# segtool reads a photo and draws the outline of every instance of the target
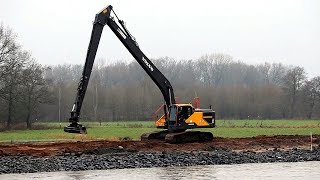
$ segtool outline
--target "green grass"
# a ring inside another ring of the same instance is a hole
[[[212,132],[215,136],[220,137],[230,137],[234,138],[249,137],[253,137],[261,135],[265,135],[269,136],[274,135],[309,135],[311,131],[314,134],[320,134],[320,128],[270,128],[241,128],[237,127],[235,128],[217,128],[213,130],[209,130],[203,129],[203,131],[207,131]]]
[[[115,139],[128,137],[132,139],[138,140],[142,133],[149,132],[155,130],[155,128],[131,128],[111,127],[94,127],[88,129],[88,134],[86,135],[72,134],[66,133],[61,129],[36,130],[20,130],[14,131],[0,132],[0,141],[23,141],[52,140],[76,140],[87,139],[106,138]]]
[[[154,122],[152,121],[134,121],[132,122],[103,122],[102,121],[101,126],[99,122],[81,122],[81,124],[85,125],[85,126],[90,128],[90,127],[120,127],[124,128],[124,127],[128,128],[129,127],[138,128],[142,127],[149,128],[153,128],[154,126]],[[58,128],[60,127],[60,123],[53,123],[49,122],[51,123],[39,123],[37,124],[46,125],[53,128]],[[69,123],[65,122],[63,123],[61,123],[61,127],[63,127],[69,125]]]
[[[64,133],[62,128],[69,123],[62,123],[60,129],[60,123],[43,123],[51,128],[50,129],[42,130],[21,130],[0,132],[0,141],[26,141],[57,140],[72,140],[91,139],[104,138],[115,139],[128,137],[135,140],[139,139],[142,133],[156,131],[152,122],[134,121],[136,122],[103,122],[101,127],[98,122],[82,122],[88,129],[88,135],[83,135]],[[320,134],[320,120],[217,120],[217,127],[213,129],[196,129],[199,130],[212,132],[215,136],[222,137],[251,137],[261,135],[309,135],[311,130],[313,134]]]
[[[217,125],[217,126],[222,127],[251,127],[255,128],[257,127],[266,128],[270,127],[271,128],[278,128],[276,127],[283,128],[292,128],[297,127],[301,128],[305,127],[306,128],[311,127],[309,128],[316,127],[320,128],[320,120],[218,120]]]

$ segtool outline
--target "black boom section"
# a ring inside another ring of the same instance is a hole
[[[175,101],[173,89],[170,83],[167,79],[158,69],[146,56],[140,49],[135,41],[130,34],[128,34],[120,28],[116,22],[112,19],[108,19],[110,20],[107,23],[108,25],[115,34],[136,60],[150,77],[158,87],[162,93],[166,103],[169,108],[172,104],[175,104]]]
[[[116,14],[114,14],[120,24],[120,26],[115,22],[114,17],[110,16],[112,10],[112,6],[108,6],[96,15],[92,30],[90,42],[88,47],[86,59],[81,79],[77,90],[78,90],[75,102],[72,109],[71,114],[69,121],[71,124],[68,128],[72,128],[76,126],[79,119],[82,103],[83,102],[90,77],[96,54],[102,33],[103,27],[107,24],[123,44],[151,78],[155,83],[158,87],[162,93],[166,103],[167,107],[169,107],[173,104],[175,104],[175,101],[173,89],[170,83],[167,79],[155,66],[144,54],[140,49],[137,43],[133,37],[129,32],[124,25],[123,21],[119,20]]]
[[[79,83],[77,91],[76,99],[71,112],[71,116],[69,120],[69,122],[74,123],[78,122],[82,105],[86,92],[86,91],[89,81],[96,54],[99,44],[101,36],[105,23],[104,21],[100,21],[100,19],[99,14],[97,14],[94,22],[90,40],[89,45],[87,50],[87,54],[84,67],[83,69],[82,76]]]

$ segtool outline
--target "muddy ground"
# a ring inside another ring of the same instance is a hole
[[[236,152],[249,151],[258,152],[262,152],[270,150],[279,150],[284,151],[298,148],[299,149],[310,149],[310,136],[290,135],[283,135],[279,136],[261,136],[249,138],[215,138],[212,142],[200,143],[172,144],[165,143],[161,141],[150,141],[146,142],[138,141],[110,141],[104,140],[86,141],[68,142],[64,141],[54,142],[43,142],[21,143],[0,143],[0,156],[13,156],[20,155],[43,156],[50,156],[72,154],[76,155],[81,154],[85,154],[96,151],[98,153],[100,149],[115,151],[118,149],[137,152],[200,152],[211,151],[217,149],[224,149]],[[313,147],[317,149],[320,145],[320,135],[315,135],[313,138]]]

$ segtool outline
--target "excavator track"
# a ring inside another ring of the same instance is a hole
[[[171,143],[174,144],[184,143],[197,142],[205,142],[212,141],[213,139],[213,134],[209,132],[193,131],[184,131],[186,132],[175,133],[171,133],[167,134],[165,138],[165,142]]]
[[[193,131],[187,131],[175,133],[170,133],[166,130],[164,131],[156,132],[146,133],[141,136],[141,140],[143,141],[156,140],[163,140],[168,143],[175,144],[185,143],[198,142],[205,142],[212,141],[213,139],[213,134],[209,132]]]

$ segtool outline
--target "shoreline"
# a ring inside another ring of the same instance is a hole
[[[99,170],[113,169],[134,168],[163,167],[176,166],[216,165],[223,164],[263,163],[284,162],[320,161],[320,135],[314,136],[313,150],[310,151],[310,136],[288,135],[279,135],[277,136],[260,136],[249,138],[214,138],[212,142],[200,143],[171,144],[160,141],[109,141],[105,140],[85,141],[72,142],[68,141],[52,142],[5,143],[0,143],[0,174],[64,171]]]
[[[72,171],[95,170],[117,169],[132,168],[146,168],[157,167],[180,166],[212,165],[233,164],[256,163],[290,162],[316,161],[320,161],[320,148],[315,148],[313,151],[295,148],[287,151],[279,150],[270,150],[262,152],[247,151],[237,152],[229,150],[217,149],[212,151],[200,152],[134,152],[123,149],[99,149],[80,154],[78,153],[67,153],[63,155],[44,157],[23,155],[21,156],[0,156],[0,174],[21,173],[49,172],[60,171]]]

